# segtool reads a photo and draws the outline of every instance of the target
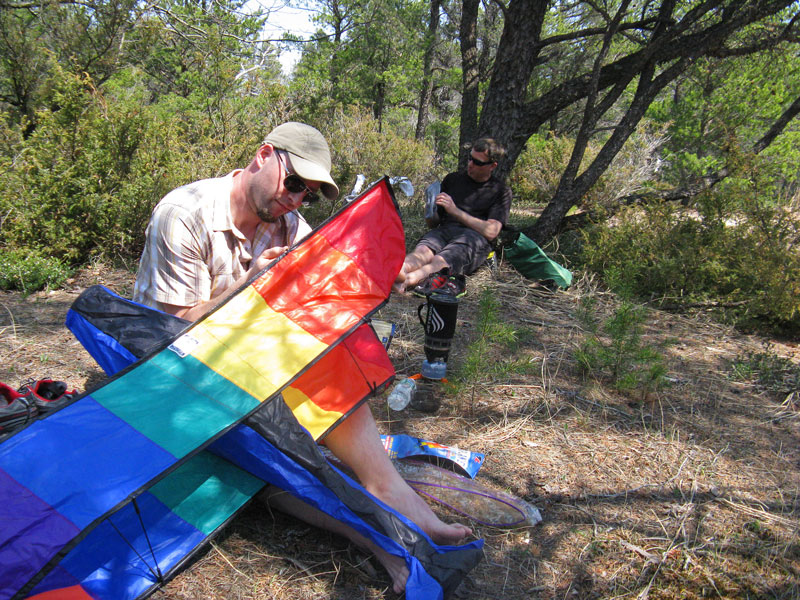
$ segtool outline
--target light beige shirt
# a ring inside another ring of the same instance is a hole
[[[160,309],[162,304],[190,307],[214,298],[222,293],[249,269],[251,260],[268,248],[292,244],[312,231],[307,223],[296,211],[286,214],[274,223],[259,223],[251,243],[233,224],[230,208],[230,197],[235,171],[224,177],[202,180],[173,190],[162,199],[154,210],[147,229],[145,247],[141,258],[133,296],[135,301]]]

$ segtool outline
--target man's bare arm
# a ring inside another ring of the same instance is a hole
[[[446,212],[455,220],[467,227],[474,230],[491,242],[498,236],[502,228],[502,223],[493,219],[483,220],[473,216],[458,208],[451,197],[445,193],[440,193],[436,198],[436,204],[443,207]]]
[[[181,306],[163,303],[158,304],[161,310],[178,317],[192,321],[195,321],[211,310],[230,296],[243,285],[262,270],[273,260],[282,254],[287,251],[287,247],[275,247],[266,250],[252,262],[250,269],[217,297],[190,307]]]

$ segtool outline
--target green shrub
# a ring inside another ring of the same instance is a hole
[[[666,370],[661,352],[656,348],[645,343],[642,339],[643,324],[645,319],[645,308],[625,300],[616,309],[613,314],[601,323],[596,317],[596,302],[593,297],[584,296],[576,316],[589,334],[575,353],[575,359],[587,374],[597,374],[609,378],[618,390],[638,390],[641,398],[665,385]]]
[[[43,256],[39,252],[27,249],[16,249],[12,250],[0,250],[0,289],[7,290],[18,290],[26,294],[41,290],[59,287],[70,274],[70,269],[57,258]]]
[[[615,204],[618,199],[651,184],[656,169],[655,154],[665,139],[666,126],[649,121],[643,121],[615,158],[609,168],[581,201],[595,212],[602,212]],[[519,156],[508,180],[514,192],[515,205],[519,206],[546,204],[553,197],[573,151],[574,139],[565,136],[536,134],[529,139],[524,150]],[[600,139],[589,144],[581,168],[585,169],[595,158],[604,140]]]
[[[135,247],[131,213],[136,210],[149,213],[151,206],[146,183],[157,186],[162,183],[165,164],[144,169],[137,150],[146,143],[162,158],[170,153],[164,138],[156,142],[152,123],[144,116],[139,99],[111,103],[109,108],[88,79],[58,72],[52,82],[53,102],[57,110],[39,112],[36,130],[12,149],[15,156],[14,167],[0,173],[0,187],[6,191],[0,201],[0,209],[6,217],[2,224],[4,243],[9,247],[46,247],[49,254],[72,264],[84,262],[92,255],[126,253]],[[137,202],[131,202],[131,188],[138,189]]]
[[[512,188],[516,205],[525,204],[544,205],[553,197],[562,174],[568,163],[573,145],[573,140],[565,137],[534,135],[530,138],[525,149],[519,156],[509,177],[509,184]]]
[[[168,95],[153,103],[134,70],[121,72],[97,90],[88,77],[55,70],[49,87],[55,109],[39,111],[36,129],[26,139],[18,133],[23,126],[0,120],[0,190],[0,210],[3,241],[7,247],[41,247],[68,264],[80,264],[93,257],[137,259],[143,247],[145,229],[154,205],[170,190],[197,179],[221,175],[249,162],[272,119],[277,123],[286,120],[275,92],[256,97],[224,99],[211,114],[191,98]]]
[[[620,212],[613,221],[592,227],[585,232],[581,259],[587,269],[601,274],[610,287],[621,294],[646,300],[665,307],[707,306],[724,319],[746,327],[760,326],[784,331],[800,329],[800,257],[794,243],[800,233],[800,225],[791,211],[779,206],[760,206],[751,199],[748,211],[731,213],[720,205],[718,193],[708,195],[698,213],[666,205],[629,208]]]

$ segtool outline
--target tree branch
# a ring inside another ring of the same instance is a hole
[[[792,120],[800,113],[800,97],[798,97],[780,116],[773,124],[764,136],[753,145],[753,153],[758,154],[768,147],[783,130],[788,124]]]
[[[670,26],[671,21],[662,17],[656,18],[665,35],[655,36],[646,46],[603,67],[600,77],[600,89],[616,84],[632,72],[638,73],[648,61],[653,60],[660,65],[670,63],[679,58],[706,55],[717,49],[720,43],[733,33],[757,18],[743,11],[734,18],[708,25],[698,32],[691,32],[691,28],[703,19],[710,8],[717,6],[718,2],[708,1],[688,12],[675,26]],[[526,103],[520,112],[523,116],[522,126],[528,135],[534,132],[554,114],[586,96],[592,77],[588,74],[582,74],[553,88],[536,99]],[[769,2],[758,15],[762,19],[787,3]]]
[[[712,188],[724,179],[730,175],[730,167],[726,166],[715,172],[702,176],[679,188],[655,194],[639,194],[621,199],[626,203],[630,203],[647,199],[654,198],[661,201],[672,202],[680,201],[684,205],[688,204],[690,199]],[[798,97],[776,120],[769,129],[752,147],[752,152],[757,155],[769,146],[785,128],[800,112],[800,97]]]
[[[542,48],[551,45],[557,44],[566,41],[573,41],[579,39],[606,34],[607,27],[594,27],[581,30],[549,37],[542,40],[537,44]],[[617,29],[620,32],[636,29],[650,31],[652,28],[648,26],[656,22],[656,17],[646,19],[634,22],[621,24]]]
[[[773,37],[766,37],[753,44],[734,48],[723,47],[709,53],[709,56],[717,58],[723,58],[745,56],[774,47],[778,43],[786,41],[795,43],[800,41],[800,35],[794,28],[800,18],[800,13],[796,13],[787,25],[778,34]]]

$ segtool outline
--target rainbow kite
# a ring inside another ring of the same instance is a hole
[[[458,547],[438,547],[414,524],[383,504],[325,460],[314,443],[371,394],[390,383],[394,372],[379,341],[366,322],[387,299],[404,254],[404,234],[390,186],[384,179],[336,214],[216,309],[195,324],[178,323],[179,332],[96,389],[0,443],[0,600],[11,598],[124,600],[143,597],[167,580],[207,538],[215,533],[268,481],[350,525],[389,552],[405,559],[409,569],[407,597],[437,598],[451,591],[480,558],[481,541]],[[80,316],[90,328],[92,316]]]

